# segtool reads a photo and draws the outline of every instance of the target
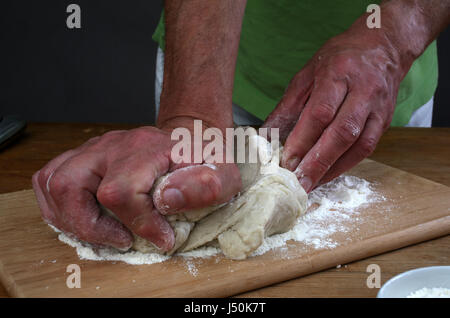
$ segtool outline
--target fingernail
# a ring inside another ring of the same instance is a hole
[[[305,191],[305,192],[309,193],[310,189],[311,191],[312,184],[312,180],[308,177],[304,176],[306,177],[301,178],[299,181],[301,185]]]
[[[291,171],[294,171],[297,167],[300,162],[299,158],[295,157],[292,157],[288,159],[286,163],[286,168]]]
[[[164,205],[165,205],[170,209],[178,210],[179,209],[185,206],[186,202],[182,192],[177,189],[173,188],[169,188],[163,191],[163,199]]]

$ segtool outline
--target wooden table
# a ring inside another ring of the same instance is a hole
[[[328,270],[253,291],[237,296],[242,297],[375,297],[378,289],[370,289],[365,285],[369,274],[366,270],[369,264],[378,264],[381,269],[381,282],[383,283],[397,274],[414,268],[437,265],[450,265],[450,236],[440,238],[349,264],[344,264],[339,268]],[[28,126],[26,133],[20,140],[0,152],[0,193],[12,192],[31,188],[31,175],[51,159],[64,151],[77,146],[92,137],[110,130],[134,128],[134,125],[112,124],[63,124],[33,123]],[[450,128],[433,128],[429,129],[407,128],[391,128],[383,137],[371,159],[375,160],[446,185],[450,187]],[[0,284],[0,298],[9,296]]]

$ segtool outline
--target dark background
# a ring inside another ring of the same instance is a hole
[[[19,114],[28,121],[53,122],[81,122],[152,123],[154,116],[154,76],[157,44],[152,41],[151,37],[159,19],[162,7],[162,0],[136,0],[130,1],[108,0],[78,0],[74,2],[81,6],[81,29],[67,29],[66,24],[66,7],[73,1],[17,1],[2,1],[0,27],[1,58],[0,63],[0,114]],[[448,28],[440,37],[438,41],[440,74],[438,90],[436,94],[433,121],[433,126],[450,126],[450,32]]]

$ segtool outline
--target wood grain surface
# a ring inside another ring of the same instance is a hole
[[[449,236],[442,238],[349,264],[338,269],[332,269],[244,294],[241,296],[286,297],[309,296],[336,296],[341,297],[352,296],[375,296],[378,290],[366,288],[365,283],[368,274],[365,271],[367,264],[376,263],[382,268],[382,281],[384,282],[392,276],[398,273],[411,268],[433,265],[449,265]],[[30,180],[32,174],[54,156],[66,150],[81,144],[89,138],[112,129],[124,129],[133,127],[126,125],[59,124],[30,124],[28,130],[27,135],[17,143],[0,152],[0,193],[4,193],[24,189],[29,189],[31,185]],[[385,163],[442,183],[450,185],[450,129],[434,129],[392,128],[385,134],[372,158]]]

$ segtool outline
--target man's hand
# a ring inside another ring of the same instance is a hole
[[[33,186],[45,221],[70,235],[99,246],[110,246],[125,250],[131,246],[133,238],[129,230],[152,242],[164,251],[170,250],[174,243],[174,235],[170,226],[154,205],[150,191],[156,179],[167,172],[175,170],[181,166],[173,163],[170,157],[173,142],[170,137],[170,129],[160,129],[153,127],[142,127],[128,131],[113,131],[92,139],[76,149],[67,151],[50,162],[33,176]],[[239,191],[241,185],[239,171],[235,164],[217,164],[215,169],[200,165],[189,169],[181,169],[174,172],[165,184],[158,205],[164,207],[164,214],[226,202]],[[98,202],[113,212],[123,224],[112,218],[101,213]]]
[[[319,182],[327,182],[353,166],[372,153],[381,135],[389,125],[392,118],[398,87],[403,75],[391,47],[386,47],[383,38],[375,37],[370,39],[346,33],[329,40],[315,55],[312,59],[294,78],[290,84],[283,99],[266,121],[265,126],[272,126],[280,117],[293,123],[299,118],[286,140],[281,165],[295,172],[306,192],[310,192]],[[286,136],[284,128],[280,134]]]
[[[399,86],[415,58],[419,56],[437,33],[437,28],[441,28],[448,16],[448,12],[441,17],[441,24],[436,23],[436,19],[426,24],[429,10],[437,10],[425,1],[408,1],[399,0],[386,3],[381,12],[383,27],[379,29],[368,29],[363,16],[350,29],[326,42],[301,71],[294,77],[281,101],[265,122],[264,127],[280,127],[280,138],[286,140],[281,165],[295,172],[305,190],[309,192],[316,186],[331,180],[352,167],[373,152],[383,132],[388,128],[392,118]],[[450,1],[445,1],[448,9]],[[419,2],[427,4],[419,7]]]
[[[172,162],[170,156],[173,143],[170,139],[170,131],[181,126],[193,130],[193,120],[201,119],[205,128],[216,127],[224,133],[227,127],[233,127],[232,116],[232,92],[235,66],[241,26],[246,0],[227,1],[177,0],[165,0],[166,28],[165,67],[160,111],[157,124],[160,129],[153,127],[144,127],[129,131],[111,132],[91,140],[77,149],[68,151],[53,160],[33,176],[33,184],[44,219],[63,231],[84,241],[99,245],[107,245],[126,250],[131,246],[133,238],[129,230],[149,240],[165,251],[170,250],[175,242],[172,229],[160,213],[169,214],[226,202],[241,189],[240,172],[235,164],[215,164],[216,168],[200,165],[187,169],[178,169],[187,165],[177,165]],[[169,171],[175,171],[157,190],[154,202],[149,193],[156,179]],[[115,213],[125,226],[116,220],[100,213],[98,202]]]

